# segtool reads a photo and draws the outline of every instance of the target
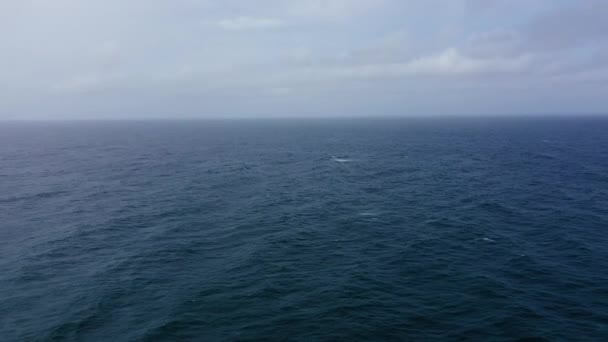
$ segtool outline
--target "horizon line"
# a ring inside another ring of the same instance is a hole
[[[140,118],[132,117],[123,118],[113,117],[89,117],[38,118],[34,117],[28,118],[0,118],[0,122],[129,122],[152,121],[160,122],[163,121],[247,121],[264,120],[268,121],[272,120],[285,121],[298,120],[302,121],[311,120],[361,120],[412,119],[507,119],[511,118],[515,119],[530,118],[608,118],[608,113],[581,113],[577,114],[567,113],[545,113],[523,114],[441,114],[419,115],[375,115],[329,116],[237,116],[211,117],[144,117]]]

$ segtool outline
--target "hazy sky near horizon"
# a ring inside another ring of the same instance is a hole
[[[579,114],[608,112],[608,0],[159,0],[0,0],[0,119],[105,118],[167,118],[416,115]]]

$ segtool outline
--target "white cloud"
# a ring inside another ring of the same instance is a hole
[[[440,53],[400,63],[371,64],[340,67],[323,69],[323,68],[307,73],[310,75],[333,77],[334,78],[390,78],[412,76],[441,76],[464,75],[473,75],[503,73],[513,73],[525,71],[531,65],[532,59],[530,56],[524,56],[513,58],[490,58],[486,59],[469,57],[464,55],[456,49],[450,48]]]
[[[236,31],[247,30],[266,29],[270,29],[279,28],[285,26],[285,22],[282,20],[274,18],[258,18],[242,16],[243,17],[239,17],[230,19],[225,19],[218,22],[218,26],[226,30]]]
[[[530,65],[530,56],[523,56],[512,58],[504,58],[500,57],[492,58],[474,58],[463,55],[457,49],[451,48],[439,54],[433,56],[425,57],[415,60],[405,65],[405,70],[412,73],[439,74],[461,74],[484,73],[491,73],[520,72]]]
[[[288,6],[287,10],[290,14],[298,16],[307,16],[333,18],[343,18],[368,12],[374,9],[380,8],[386,5],[387,0],[294,0],[288,2]]]

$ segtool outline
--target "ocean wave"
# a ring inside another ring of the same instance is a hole
[[[354,159],[348,158],[338,157],[332,156],[331,158],[334,162],[341,163],[350,163],[355,161]]]

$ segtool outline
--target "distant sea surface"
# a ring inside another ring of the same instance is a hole
[[[608,341],[608,118],[525,118],[444,119],[92,122],[0,122],[0,341],[566,341]]]

